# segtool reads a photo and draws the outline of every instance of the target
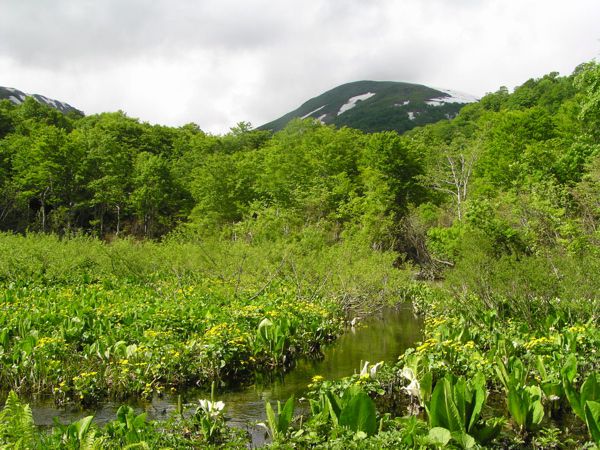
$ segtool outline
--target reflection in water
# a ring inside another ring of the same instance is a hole
[[[284,401],[293,394],[297,399],[304,395],[313,375],[320,375],[329,380],[337,379],[358,372],[362,361],[395,363],[398,356],[420,339],[422,322],[414,316],[410,305],[405,305],[399,308],[389,309],[360,323],[358,327],[349,330],[332,344],[324,349],[324,359],[300,359],[294,368],[283,377],[261,382],[257,381],[252,385],[217,393],[216,398],[226,403],[225,412],[230,424],[247,429],[253,436],[253,443],[261,443],[263,433],[250,424],[265,419],[264,401]],[[52,405],[32,405],[36,423],[42,425],[51,425],[53,416],[64,422],[76,420],[86,415],[94,414],[97,422],[102,423],[113,420],[119,404],[106,402],[94,409],[83,411],[76,409],[57,409]],[[150,418],[159,420],[168,417],[170,413],[176,409],[177,396],[167,396],[147,402],[128,402],[139,411],[145,410]],[[180,393],[185,403],[196,406],[199,399],[208,397],[207,392],[196,389],[189,389]]]

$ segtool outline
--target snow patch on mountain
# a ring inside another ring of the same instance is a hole
[[[55,108],[56,109],[60,109],[57,105],[55,100],[53,99],[48,98],[42,95],[37,94],[33,96],[35,97],[42,102]]]
[[[73,111],[82,114],[84,113],[64,102],[46,97],[46,96],[38,94],[27,94],[17,89],[10,87],[4,87],[0,86],[0,100],[6,99],[17,105],[23,103],[29,95],[38,102],[54,108],[64,113],[67,113]]]
[[[311,116],[315,113],[319,111],[325,107],[327,105],[324,105],[316,109],[301,117],[301,119],[305,119]]]
[[[343,105],[340,108],[337,114],[338,116],[351,109],[355,107],[358,101],[364,101],[374,96],[375,94],[376,93],[369,92],[364,94],[363,94],[352,97]]]
[[[425,103],[431,106],[440,106],[446,103],[458,103],[463,104],[472,103],[480,100],[476,97],[462,92],[444,89],[437,89],[448,95],[446,96],[433,98],[426,101]]]

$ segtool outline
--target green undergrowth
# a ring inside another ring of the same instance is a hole
[[[473,307],[470,311],[452,307],[460,300],[441,287],[414,284],[411,294],[416,308],[426,316],[423,341],[406,351],[393,366],[365,366],[360,373],[341,380],[314,379],[309,397],[310,413],[288,429],[288,434],[274,443],[275,448],[355,448],[359,449],[396,448],[422,449],[431,448],[594,448],[600,443],[598,428],[600,418],[600,332],[596,315],[598,301],[572,302],[559,299],[530,301],[530,310],[538,320],[529,322],[530,315],[506,314],[484,307],[483,300],[471,294],[468,301]],[[362,414],[361,427],[356,428],[340,423],[345,400],[356,395],[357,390],[367,394],[372,404],[363,406],[357,414]]]
[[[0,384],[6,393],[11,389],[25,398],[36,396],[52,397],[57,404],[81,403],[91,405],[104,398],[149,397],[190,385],[208,386],[213,380],[225,385],[252,379],[257,371],[286,370],[298,356],[317,353],[322,344],[332,340],[342,331],[346,309],[366,298],[380,298],[380,303],[399,290],[405,275],[392,269],[380,271],[380,267],[391,266],[391,255],[366,252],[350,245],[324,247],[275,242],[260,246],[238,241],[213,239],[208,241],[184,242],[173,239],[160,243],[119,240],[108,243],[85,237],[66,239],[45,235],[20,236],[0,234],[0,357]]]

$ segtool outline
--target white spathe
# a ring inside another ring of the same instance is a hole
[[[371,378],[375,378],[376,375],[378,370],[384,363],[385,362],[381,361],[375,364],[370,366],[370,365],[369,361],[366,361],[363,366],[360,372],[360,376],[363,377],[368,375]]]
[[[404,367],[402,370],[401,375],[406,379],[410,381],[409,385],[402,388],[404,390],[412,397],[416,397],[421,402],[420,384],[416,377],[415,373],[412,369],[408,367]]]
[[[211,417],[218,417],[225,406],[224,402],[220,401],[215,402],[205,399],[201,399],[199,402],[200,407],[207,415]]]

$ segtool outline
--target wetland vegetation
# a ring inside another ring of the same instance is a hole
[[[346,377],[332,379],[314,373],[302,394],[265,405],[263,426],[272,448],[592,448],[600,443],[600,333],[598,327],[600,280],[600,66],[594,62],[582,65],[570,77],[553,74],[527,82],[510,93],[503,88],[462,109],[457,117],[399,135],[391,132],[368,134],[347,128],[337,129],[308,120],[296,121],[274,135],[240,124],[226,136],[210,136],[192,124],[179,128],[152,126],[118,113],[71,118],[29,100],[18,106],[0,101],[0,394],[6,405],[0,414],[0,446],[15,448],[244,448],[252,442],[246,430],[228,426],[227,391],[270,373],[288,373],[300,359],[315,358],[346,329],[352,318],[398,303],[408,304],[424,322],[422,336],[390,362],[358,361]],[[124,404],[106,424],[95,423],[92,414],[68,423],[37,429],[30,406],[41,400],[86,409],[108,400]],[[127,404],[133,398],[175,397],[191,387],[202,387],[206,395],[191,405],[180,401],[169,418],[155,421]]]

